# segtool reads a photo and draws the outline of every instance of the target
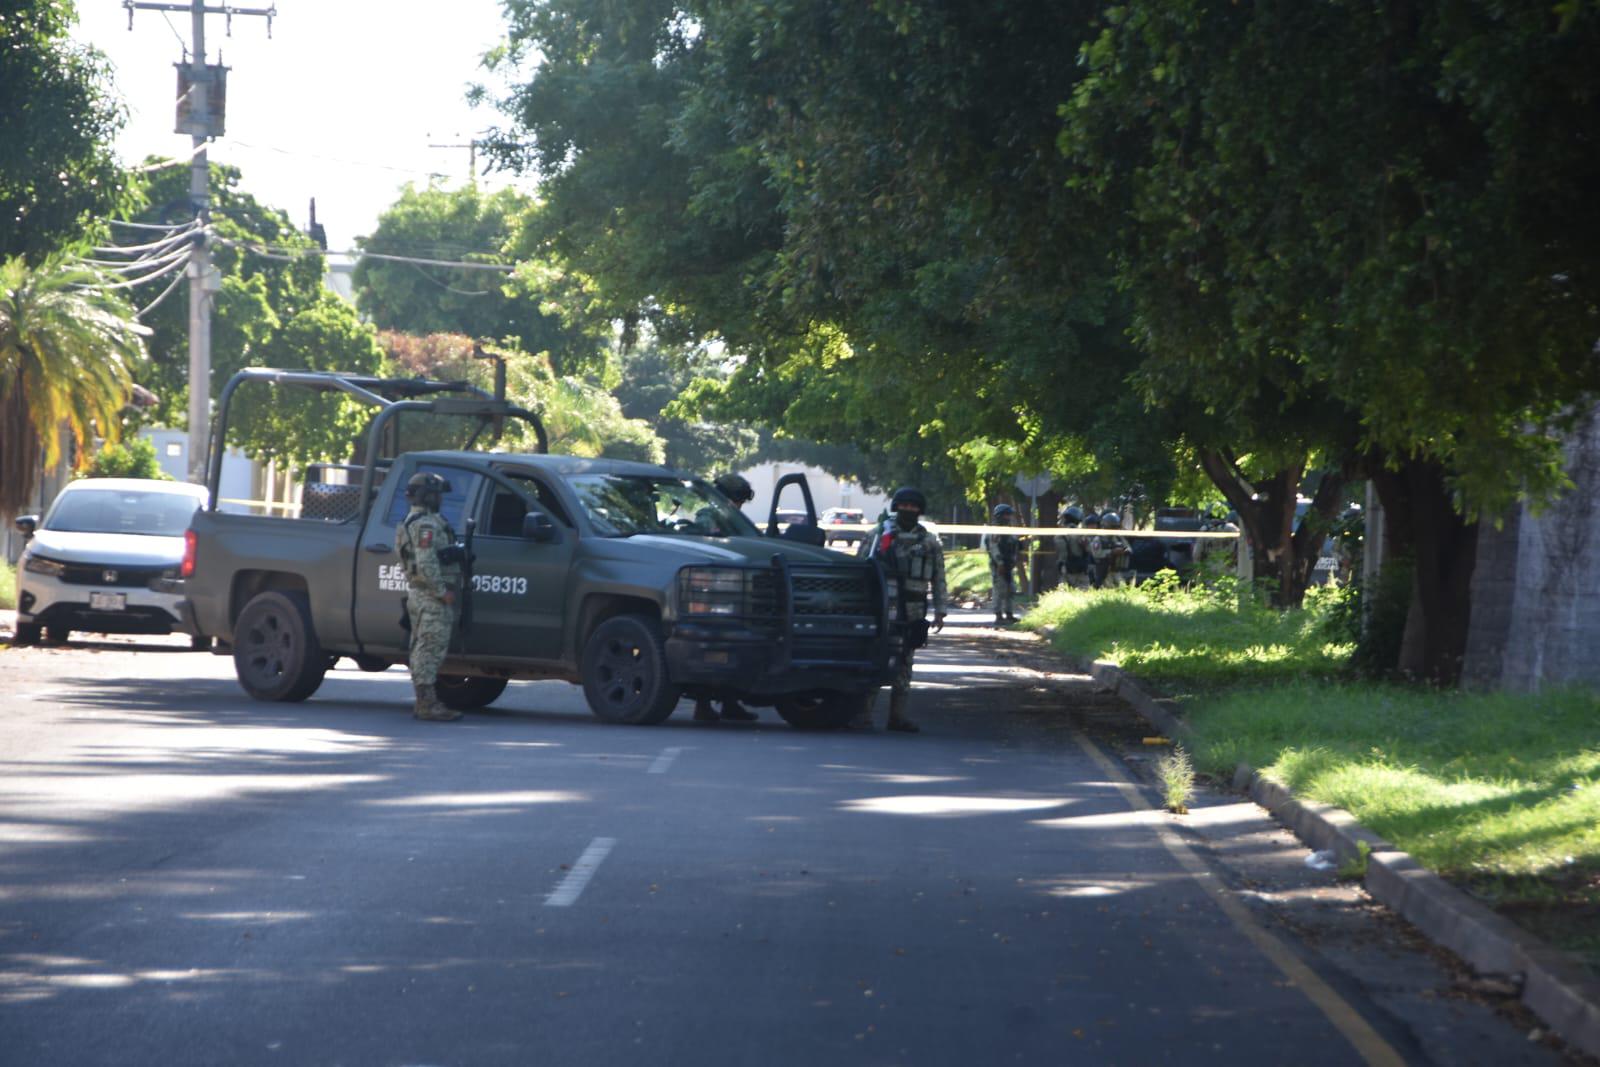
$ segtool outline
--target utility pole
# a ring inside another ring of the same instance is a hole
[[[123,0],[131,32],[135,10],[190,13],[192,41],[187,62],[176,64],[179,73],[176,132],[191,134],[193,147],[190,176],[190,196],[197,220],[208,222],[209,208],[207,143],[224,132],[226,66],[205,64],[205,17],[209,14],[224,14],[229,35],[234,15],[265,16],[269,39],[276,8],[242,8],[227,4],[209,6],[202,0],[191,0],[187,3]],[[189,347],[188,476],[192,483],[205,483],[209,444],[210,388],[210,296],[220,285],[212,264],[207,234],[202,230],[195,238],[187,270],[189,281]]]
[[[478,148],[488,142],[475,138],[463,143],[429,143],[428,147],[436,149],[458,149],[465,148],[469,150],[469,184],[476,185],[476,160]]]

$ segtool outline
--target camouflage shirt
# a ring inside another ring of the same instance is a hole
[[[905,577],[907,591],[914,596],[931,596],[934,615],[946,615],[947,595],[942,545],[937,535],[920,524],[909,532],[901,529],[891,517],[883,522],[869,546],[869,558],[882,558],[891,571]]]
[[[447,591],[458,591],[461,580],[460,565],[440,563],[438,550],[454,543],[455,533],[444,516],[414,505],[396,531],[396,541],[410,592],[442,600]]]

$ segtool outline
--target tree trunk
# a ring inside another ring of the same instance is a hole
[[[1413,596],[1399,658],[1400,671],[1445,686],[1459,683],[1470,620],[1470,586],[1476,560],[1478,524],[1468,522],[1456,511],[1443,467],[1435,462],[1407,459],[1395,470],[1376,460],[1369,464],[1372,481],[1385,510],[1387,535],[1394,555],[1409,555],[1414,561]]]
[[[1275,606],[1286,609],[1301,606],[1330,519],[1338,505],[1345,480],[1342,474],[1332,473],[1325,475],[1313,501],[1312,512],[1318,518],[1305,520],[1297,532],[1294,527],[1298,493],[1305,465],[1301,463],[1281,469],[1254,486],[1241,472],[1232,454],[1221,450],[1198,449],[1203,468],[1237,513],[1257,559],[1257,576],[1268,576],[1278,584],[1272,598]]]

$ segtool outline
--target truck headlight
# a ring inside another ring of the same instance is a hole
[[[679,571],[679,600],[684,615],[716,615],[731,616],[744,613],[747,570],[740,568],[714,567],[689,567]]]
[[[61,562],[30,554],[24,563],[25,571],[55,577],[60,577],[65,573],[66,565]]]

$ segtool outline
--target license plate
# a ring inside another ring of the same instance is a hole
[[[123,611],[126,607],[126,594],[116,593],[90,592],[90,609],[100,611]]]

